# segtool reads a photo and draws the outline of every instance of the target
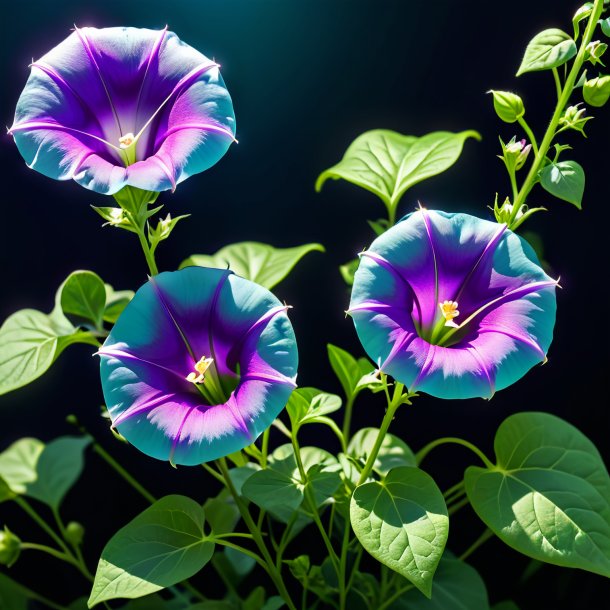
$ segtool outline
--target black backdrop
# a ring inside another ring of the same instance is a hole
[[[513,89],[523,94],[529,123],[541,134],[552,111],[554,89],[550,72],[513,77],[528,39],[547,26],[570,30],[570,17],[579,5],[567,0],[456,1],[247,1],[49,2],[8,2],[2,10],[0,72],[3,85],[0,117],[9,126],[17,97],[28,75],[27,65],[64,38],[72,25],[128,25],[160,28],[166,24],[183,39],[220,63],[235,105],[239,142],[214,169],[192,178],[159,199],[171,213],[193,213],[159,249],[159,268],[171,269],[192,252],[210,253],[231,242],[254,239],[282,247],[315,241],[326,245],[327,254],[310,254],[275,292],[294,307],[291,314],[301,349],[300,384],[340,391],[326,360],[326,341],[362,355],[351,322],[343,317],[349,296],[336,268],[372,241],[365,219],[383,216],[383,208],[374,196],[345,183],[328,183],[320,195],[312,189],[318,173],[338,161],[348,144],[364,130],[381,127],[417,135],[439,129],[479,129],[483,142],[468,141],[459,163],[446,173],[408,191],[400,211],[409,212],[419,199],[426,207],[471,212],[487,218],[496,190],[504,197],[509,187],[498,154],[498,133],[505,139],[522,133],[496,119],[487,89]],[[493,431],[508,414],[524,410],[547,410],[577,425],[610,458],[608,400],[609,291],[607,287],[608,141],[610,113],[606,107],[588,126],[589,138],[565,138],[576,146],[572,156],[586,168],[587,180],[582,212],[537,190],[531,202],[550,207],[550,213],[536,215],[527,225],[543,237],[546,258],[561,281],[557,326],[547,365],[533,369],[522,381],[487,400],[442,401],[423,396],[399,415],[393,427],[415,450],[439,435],[459,435],[476,443],[492,456]],[[8,135],[0,140],[3,203],[0,234],[1,318],[24,306],[50,311],[55,289],[72,269],[92,269],[118,289],[137,287],[146,280],[146,266],[132,235],[105,228],[88,205],[110,205],[105,198],[70,182],[58,183],[27,169]],[[187,492],[202,501],[217,488],[197,469],[174,470],[114,441],[98,415],[101,402],[97,365],[86,345],[71,347],[41,380],[0,399],[1,449],[23,435],[48,439],[71,432],[64,417],[73,411],[101,441],[156,494]],[[471,558],[488,582],[492,601],[514,596],[522,608],[594,608],[593,595],[610,593],[607,579],[546,565],[525,584],[518,583],[528,561],[493,540]],[[86,553],[92,568],[106,539],[146,504],[93,456],[89,456],[85,475],[65,501],[65,518],[82,520],[87,527]],[[12,570],[13,575],[64,602],[88,591],[69,568],[29,553]],[[437,450],[425,464],[443,484],[452,484],[473,457],[453,446]],[[452,523],[450,546],[459,553],[479,535],[482,527],[465,508]],[[380,398],[362,399],[355,407],[355,425],[379,425],[384,410]],[[2,505],[0,520],[26,539],[43,537],[9,505]],[[334,439],[323,430],[311,430],[309,440],[335,450]],[[302,538],[292,550],[322,558],[322,551]],[[214,573],[206,571],[194,581],[206,591]]]

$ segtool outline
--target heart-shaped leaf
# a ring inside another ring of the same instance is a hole
[[[406,592],[395,602],[390,606],[389,610],[489,610],[488,596],[484,581],[475,569],[466,563],[455,558],[444,556],[441,560],[438,568],[434,576],[431,599],[424,598],[415,588]]]
[[[403,466],[416,467],[416,460],[413,453],[406,443],[396,436],[388,433],[384,437],[378,452],[373,468],[377,472],[382,475],[387,474],[392,469]],[[350,441],[347,450],[349,455],[357,459],[366,460],[371,452],[379,433],[378,429],[369,427],[358,430]]]
[[[362,134],[349,146],[342,160],[334,166],[321,173],[316,182],[316,190],[320,191],[324,183],[330,178],[334,180],[343,179],[370,191],[379,197],[390,211],[394,211],[405,192],[417,183],[443,172],[455,163],[461,153],[465,140],[470,137],[480,139],[480,135],[472,130],[455,133],[442,131],[429,133],[421,137],[400,134],[391,130],[376,129]]]
[[[578,208],[581,209],[582,198],[584,193],[585,179],[584,169],[576,161],[564,161],[556,163],[552,163],[544,167],[540,172],[540,178],[541,184],[545,190],[554,196],[573,204]]]
[[[523,59],[516,75],[519,76],[523,73],[550,69],[557,67],[565,63],[575,56],[577,52],[576,44],[570,36],[561,30],[555,28],[551,28],[538,33],[528,44]]]
[[[59,303],[64,314],[78,324],[92,325],[96,329],[101,329],[106,302],[106,289],[104,283],[98,275],[90,271],[80,270],[72,272],[61,286],[59,292]]]
[[[204,509],[193,500],[185,496],[171,495],[159,500],[136,517],[113,536],[102,551],[88,604],[90,608],[103,601],[119,598],[138,598],[178,583],[192,576],[207,564],[214,552],[214,544],[204,532]]]
[[[361,544],[374,558],[403,576],[429,598],[432,592],[432,581],[446,544],[449,526],[448,513],[442,494],[432,478],[421,469],[409,467],[402,467],[391,470],[383,481],[368,482],[356,488],[351,499],[350,516],[352,527]]]
[[[470,467],[466,470],[465,480],[468,497],[475,511],[488,527],[509,546],[534,559],[562,566],[579,568],[610,577],[610,478],[597,449],[581,432],[563,420],[546,413],[519,413],[506,419],[498,429],[494,442],[497,464],[493,469]]]
[[[257,242],[241,242],[224,247],[213,255],[194,254],[181,263],[180,269],[189,266],[199,266],[226,269],[230,269],[239,276],[257,283],[267,289],[271,289],[284,279],[303,256],[312,251],[325,252],[323,245],[313,243],[290,248],[275,248],[269,245]]]
[[[0,454],[0,476],[6,482],[13,493],[31,497],[47,504],[53,508],[58,509],[65,495],[78,479],[82,472],[84,463],[83,456],[84,450],[90,443],[90,439],[85,437],[61,437],[52,441],[46,445],[37,439],[25,438],[18,440]]]

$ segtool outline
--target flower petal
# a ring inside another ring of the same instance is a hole
[[[48,176],[60,180],[74,178],[80,185],[104,194],[114,194],[126,185],[150,191],[173,190],[179,182],[210,167],[220,159],[234,140],[235,122],[231,100],[215,63],[182,41],[172,32],[123,27],[119,28],[78,28],[66,39],[32,65],[32,71],[18,102],[13,126],[10,130],[27,165]],[[120,139],[130,133],[139,136],[136,149],[137,162],[126,168],[119,149]]]
[[[123,312],[99,353],[102,357],[101,372],[103,389],[113,424],[126,439],[148,455],[177,464],[193,465],[229,454],[253,442],[271,423],[285,405],[294,387],[298,360],[295,337],[284,307],[269,291],[228,271],[192,267],[176,272],[161,273],[141,288]],[[236,364],[240,374],[238,385],[223,404],[207,404],[194,383],[185,379],[198,359],[211,356],[219,374],[236,377]],[[228,354],[235,354],[235,363],[227,363]]]
[[[441,398],[491,397],[496,390],[505,388],[519,379],[534,365],[543,361],[551,342],[555,316],[555,282],[545,274],[528,243],[502,226],[462,214],[420,211],[410,215],[375,241],[362,259],[355,276],[349,312],[353,317],[358,335],[366,351],[382,370],[413,390],[422,391]],[[459,325],[442,335],[431,333],[418,321],[440,319],[438,301],[459,301]],[[450,337],[456,343],[437,341],[440,345],[429,343],[429,337]]]

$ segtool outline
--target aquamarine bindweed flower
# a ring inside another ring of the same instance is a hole
[[[552,338],[556,309],[555,289],[557,282],[546,275],[527,242],[502,225],[464,214],[452,214],[422,209],[409,215],[374,241],[369,250],[363,253],[354,281],[349,312],[364,348],[380,369],[413,390],[422,391],[440,398],[488,397],[518,380],[534,365],[544,361]]]
[[[183,180],[214,165],[225,153],[234,140],[235,122],[231,99],[220,74],[218,65],[165,29],[160,31],[124,27],[100,28],[76,28],[71,35],[39,60],[32,63],[30,76],[17,104],[14,123],[10,129],[20,152],[30,167],[49,177],[60,180],[73,179],[82,186],[100,193],[112,195],[128,185],[147,191],[174,189]]]
[[[189,267],[179,271],[160,273],[140,288],[123,312],[100,350],[102,388],[113,426],[131,443],[150,456],[176,464],[194,465],[233,453],[252,443],[272,422],[285,405],[295,385],[298,357],[295,336],[284,305],[268,290],[227,270]]]

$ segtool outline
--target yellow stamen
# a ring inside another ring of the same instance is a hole
[[[133,143],[135,138],[134,134],[130,132],[119,138],[119,145],[121,149],[125,149],[129,147]]]
[[[445,300],[444,302],[440,302],[439,306],[444,317],[446,321],[444,326],[455,327],[459,326],[452,320],[460,315],[457,301]]]
[[[213,362],[213,358],[202,357],[194,366],[196,372],[192,372],[187,375],[186,380],[198,384],[203,383],[205,379],[205,374],[207,370]]]

